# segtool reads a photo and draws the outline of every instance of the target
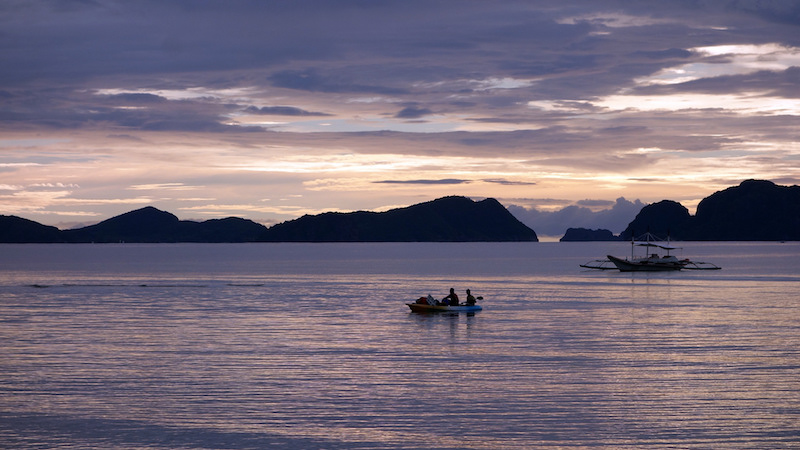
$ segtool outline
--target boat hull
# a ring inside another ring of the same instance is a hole
[[[637,260],[630,260],[618,258],[608,254],[607,257],[620,271],[626,272],[641,271],[646,271],[650,272],[655,271],[680,271],[685,266],[681,262],[671,261],[660,261],[651,259]]]
[[[482,310],[481,305],[462,305],[458,306],[440,305],[435,305],[411,303],[407,303],[412,312],[424,313],[447,312],[474,312]]]

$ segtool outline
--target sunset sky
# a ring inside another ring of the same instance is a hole
[[[792,186],[800,181],[800,2],[795,0],[543,1],[342,1],[4,0],[0,12],[0,212],[63,227],[93,223],[149,204],[194,221],[235,215],[267,224],[325,211],[384,210],[453,195],[496,198],[540,234],[536,221],[564,208],[596,216],[615,207],[635,207],[665,199],[679,201],[693,211],[700,199],[752,177]]]

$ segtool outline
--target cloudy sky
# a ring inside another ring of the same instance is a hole
[[[671,198],[693,210],[699,199],[749,178],[769,179],[779,184],[798,184],[800,169],[800,2],[793,0],[559,1],[319,0],[136,0],[3,0],[0,13],[0,212],[60,226],[94,222],[151,204],[188,220],[238,216],[269,224],[323,211],[384,210],[450,195],[497,198],[541,234],[533,220],[561,210],[599,213]]]

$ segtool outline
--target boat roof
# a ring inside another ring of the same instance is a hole
[[[648,231],[644,235],[639,236],[632,240],[632,245],[636,246],[649,247],[655,247],[660,248],[664,250],[674,250],[681,249],[681,247],[674,246],[670,244],[669,237],[665,240],[658,237]]]
[[[682,248],[671,245],[663,244],[656,242],[638,241],[634,241],[634,245],[638,246],[649,247],[657,247],[666,250],[674,250]]]

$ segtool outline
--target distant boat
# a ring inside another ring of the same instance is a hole
[[[690,259],[679,259],[669,253],[680,248],[670,245],[669,238],[665,242],[648,232],[636,239],[631,239],[631,258],[621,258],[610,255],[604,260],[595,260],[579,266],[590,269],[609,270],[617,269],[623,272],[644,271],[664,271],[693,270],[718,270],[722,268],[711,263],[690,261]],[[635,257],[635,250],[638,246],[646,249],[646,255]],[[655,249],[665,250],[665,255],[659,255]]]

